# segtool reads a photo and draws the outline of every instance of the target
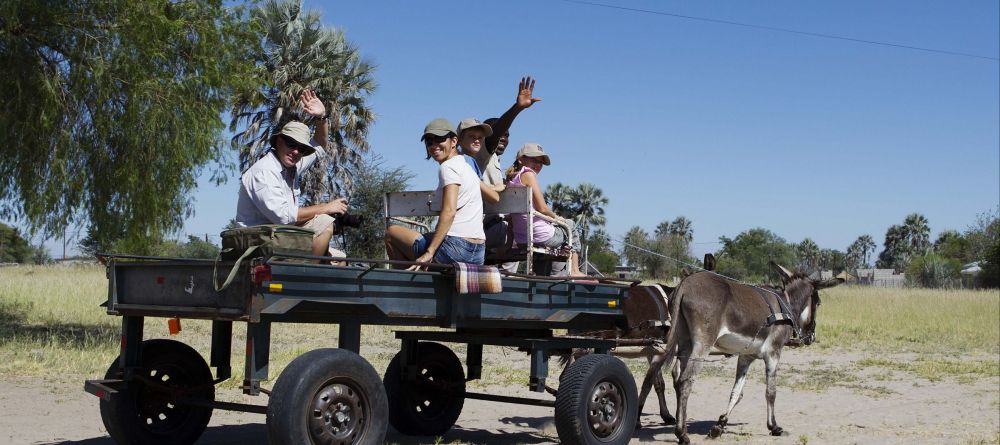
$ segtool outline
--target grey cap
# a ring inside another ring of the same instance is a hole
[[[315,148],[311,145],[310,140],[311,139],[309,127],[304,123],[297,121],[290,121],[283,126],[280,131],[273,133],[270,140],[271,146],[276,148],[276,139],[280,136],[285,136],[290,138],[306,151],[310,154],[315,151]]]
[[[445,118],[436,118],[429,122],[425,127],[420,140],[423,141],[428,133],[437,136],[446,136],[455,133],[454,126]]]
[[[489,125],[481,122],[477,119],[472,117],[461,120],[459,124],[457,133],[460,135],[466,130],[479,127],[483,128],[486,137],[492,136],[492,127]]]
[[[543,149],[541,145],[536,143],[525,143],[519,150],[517,154],[518,158],[522,157],[541,158],[544,165],[550,165],[550,159]]]

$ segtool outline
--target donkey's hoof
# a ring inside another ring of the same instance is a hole
[[[690,440],[687,434],[683,434],[685,435],[678,436],[678,443],[681,445],[690,445]]]
[[[709,430],[708,434],[708,438],[717,438],[721,436],[723,432],[723,427],[719,425],[715,425]]]
[[[672,416],[668,414],[660,417],[665,425],[676,425],[676,419]]]
[[[773,436],[788,436],[788,433],[784,431],[781,427],[774,427],[769,433]]]

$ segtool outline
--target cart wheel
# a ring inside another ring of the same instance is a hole
[[[384,414],[388,411],[385,391],[374,368],[362,357],[348,350],[327,348],[314,350],[301,355],[291,362],[280,375],[273,388],[267,411],[268,442],[272,445],[298,445],[307,444],[322,445],[339,444],[374,445],[383,443],[387,428]]]
[[[186,344],[171,340],[155,339],[142,342],[141,367],[137,372],[140,378],[128,382],[126,388],[122,390],[109,401],[100,400],[100,409],[103,422],[110,436],[119,444],[192,444],[201,436],[208,424],[213,410],[209,407],[178,404],[169,393],[158,386],[180,389],[198,389],[182,394],[187,398],[211,402],[215,401],[215,389],[211,372],[207,364],[198,352]],[[117,358],[109,368],[105,377],[110,379],[121,378]]]
[[[605,354],[590,354],[582,357],[570,365],[561,377],[555,405],[555,423],[560,441],[564,444],[627,444],[630,440],[638,417],[637,394],[634,378],[621,360]]]
[[[402,352],[396,354],[385,371],[384,381],[389,403],[389,423],[401,434],[433,436],[444,434],[454,425],[463,408],[465,396],[465,383],[463,367],[457,356],[446,346],[433,342],[420,342],[414,352],[416,359],[416,380],[406,381],[402,366]]]

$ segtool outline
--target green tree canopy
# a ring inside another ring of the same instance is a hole
[[[764,228],[755,228],[743,232],[731,239],[724,236],[719,238],[724,247],[714,255],[717,257],[717,269],[720,273],[736,278],[750,281],[761,282],[767,281],[770,272],[769,261],[773,261],[781,265],[796,265],[796,258],[794,246],[786,242],[783,238]]]
[[[253,59],[247,55],[259,39],[241,9],[225,6],[221,0],[181,1],[78,0],[66,1],[8,0],[0,3],[0,89],[5,109],[0,115],[0,132],[6,139],[0,149],[0,217],[22,220],[47,234],[61,233],[66,225],[89,223],[103,242],[105,234],[123,233],[128,250],[142,253],[168,233],[175,232],[192,210],[189,194],[204,166],[224,159],[221,115],[233,94],[248,87],[252,80]]]
[[[348,256],[359,258],[383,258],[385,254],[385,223],[381,217],[384,211],[384,197],[386,193],[406,190],[414,174],[402,167],[389,168],[384,165],[384,160],[378,155],[367,156],[352,170],[355,181],[350,203],[350,213],[364,216],[364,220],[360,228],[345,228],[343,232]]]
[[[18,229],[8,226],[4,224],[0,224],[0,263],[23,263],[30,262],[35,254],[34,249],[26,239],[22,237]]]

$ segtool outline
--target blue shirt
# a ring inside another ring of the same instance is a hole
[[[471,166],[477,177],[482,177],[482,172],[475,158],[467,154],[463,154],[465,161]]]

